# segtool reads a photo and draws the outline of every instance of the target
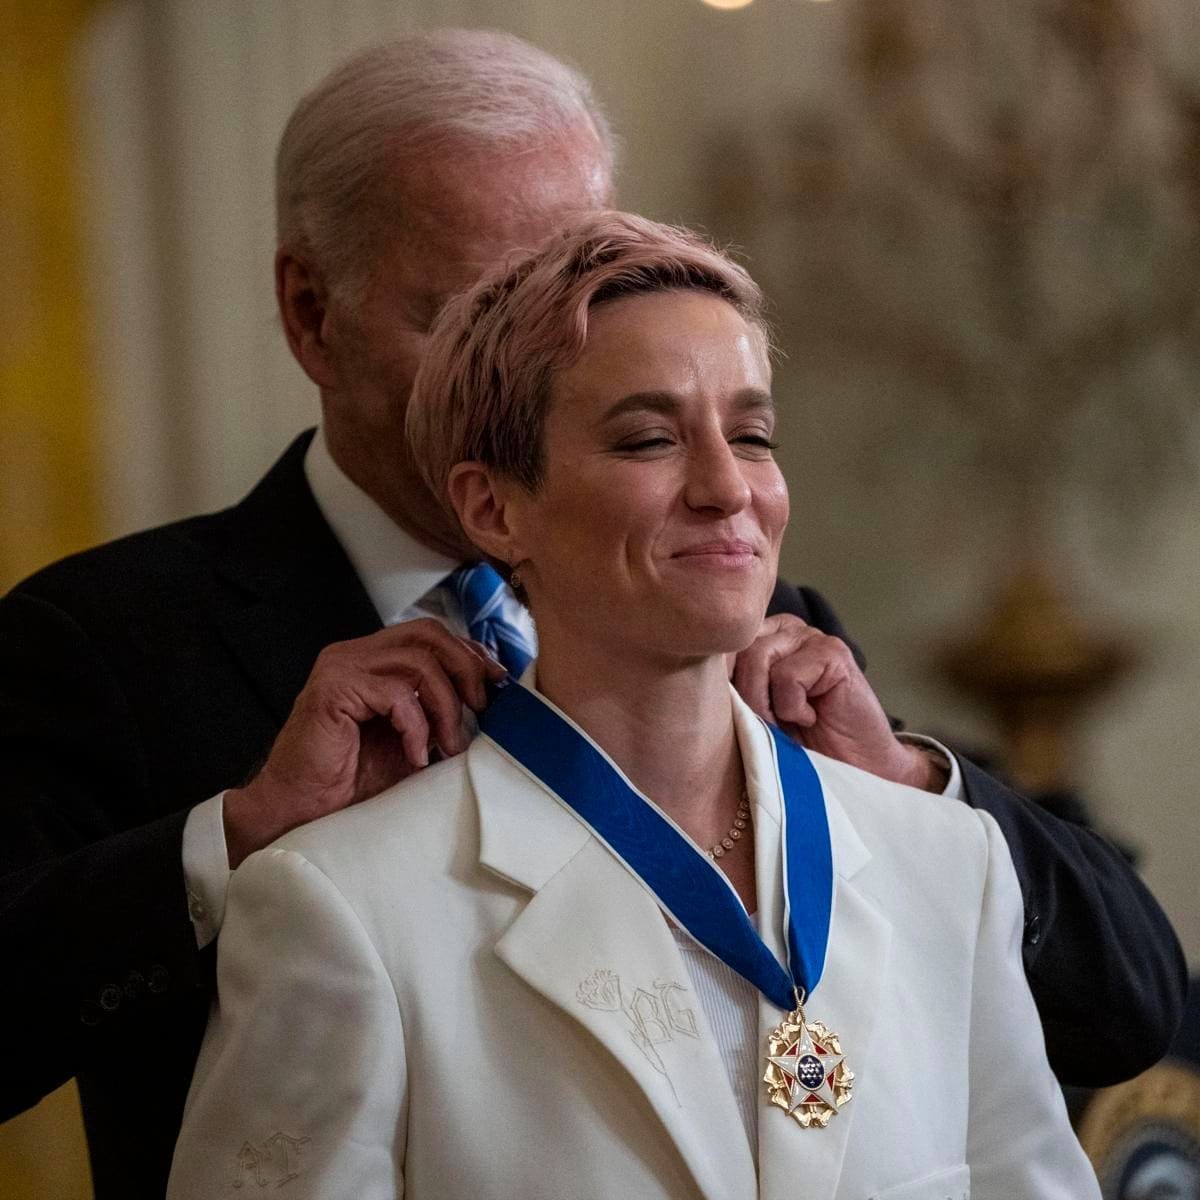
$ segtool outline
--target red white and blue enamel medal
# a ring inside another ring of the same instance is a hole
[[[782,1108],[804,1128],[825,1128],[832,1117],[851,1097],[854,1075],[847,1067],[838,1036],[820,1022],[806,1020],[800,996],[795,1007],[767,1037],[766,1071],[764,1077],[770,1103]]]

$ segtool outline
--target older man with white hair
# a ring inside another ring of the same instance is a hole
[[[0,992],[5,1069],[0,1080],[0,1118],[19,1111],[74,1074],[79,1076],[98,1199],[161,1196],[213,987],[212,959],[229,873],[245,856],[295,826],[372,794],[430,759],[463,749],[462,707],[482,708],[485,685],[532,654],[535,633],[496,576],[473,564],[412,468],[401,419],[429,324],[444,302],[500,257],[538,243],[574,214],[610,203],[614,151],[608,126],[581,74],[507,34],[445,30],[368,49],[331,73],[295,110],[278,149],[276,290],[289,347],[321,394],[321,429],[301,436],[239,505],[105,545],[46,568],[0,600],[0,743],[5,785],[0,811],[0,943],[10,982]],[[759,641],[739,661],[734,679],[751,705],[814,748],[898,781],[951,792],[992,813],[1005,833],[1025,896],[1027,968],[1055,1068],[1067,1081],[1102,1084],[1138,1072],[1166,1048],[1183,996],[1183,959],[1165,916],[1119,854],[1093,833],[1059,822],[937,746],[897,738],[819,595],[779,583]]]

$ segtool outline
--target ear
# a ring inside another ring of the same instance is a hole
[[[286,337],[292,353],[307,375],[318,387],[331,388],[336,384],[336,377],[327,340],[329,317],[328,291],[319,273],[307,262],[290,251],[281,249],[276,252],[275,273],[277,302]]]
[[[522,561],[528,556],[523,551],[520,533],[519,500],[524,491],[516,481],[500,475],[480,462],[468,461],[456,464],[451,470],[447,485],[447,492],[463,530],[472,543],[490,557],[510,563]]]

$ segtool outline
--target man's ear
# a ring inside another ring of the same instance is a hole
[[[290,349],[303,370],[318,387],[332,388],[336,381],[327,338],[329,318],[328,291],[323,280],[311,265],[290,251],[281,249],[276,252],[275,267],[276,296],[281,319]]]
[[[523,553],[518,529],[514,528],[515,507],[512,503],[520,485],[478,462],[468,461],[456,464],[451,470],[447,485],[448,494],[464,532],[473,544],[490,557],[511,563],[523,560],[527,555]]]

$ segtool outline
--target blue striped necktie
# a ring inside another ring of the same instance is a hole
[[[470,636],[483,645],[506,667],[514,678],[519,678],[535,655],[535,648],[517,620],[519,602],[497,572],[487,563],[460,566],[445,581],[454,591]]]

